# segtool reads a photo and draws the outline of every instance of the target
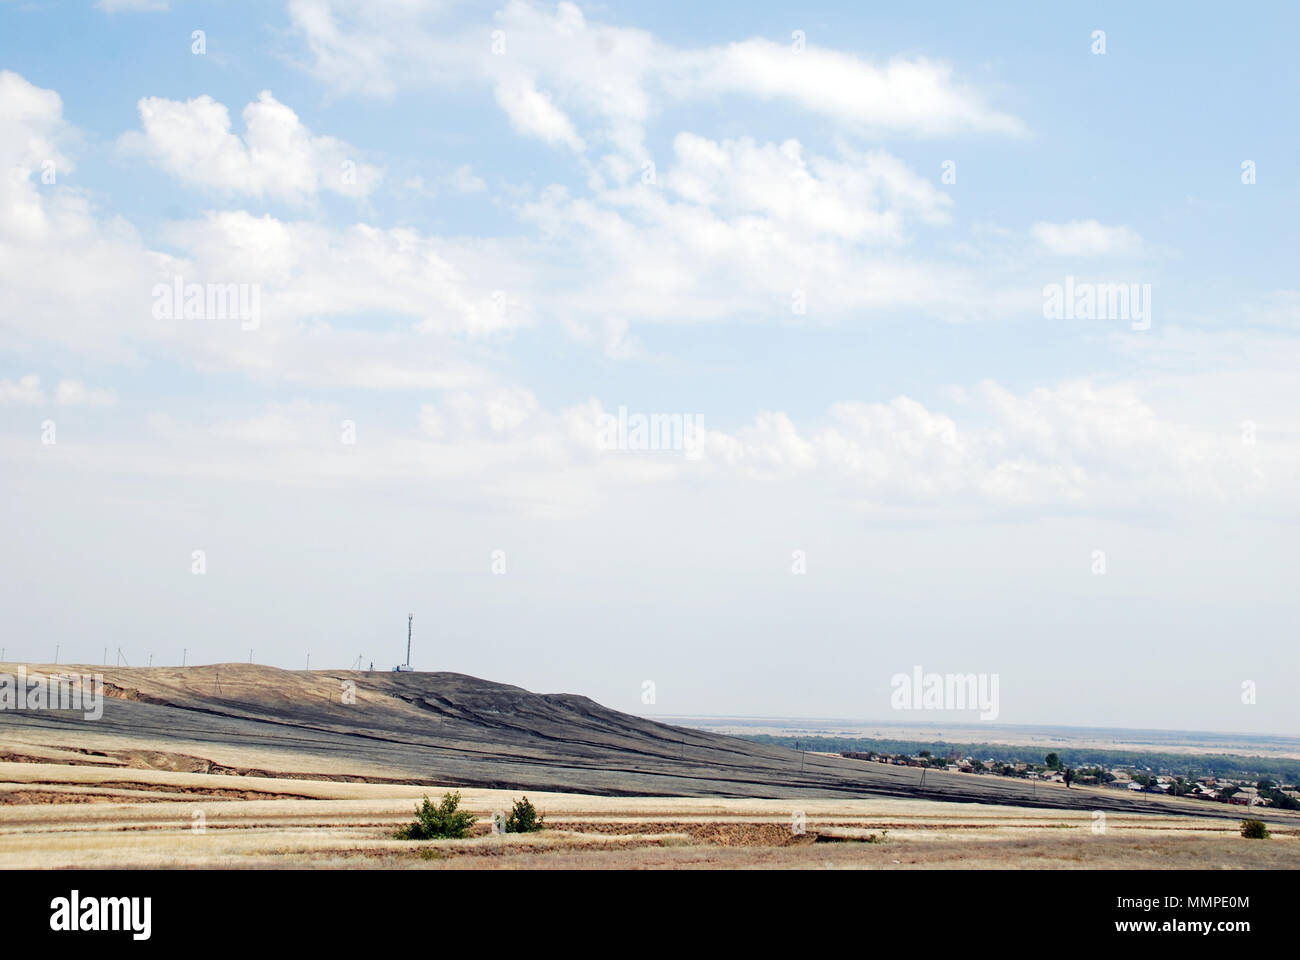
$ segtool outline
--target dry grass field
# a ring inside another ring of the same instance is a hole
[[[617,713],[578,696],[538,694],[451,674],[376,675],[292,672],[237,665],[203,668],[106,671],[110,694],[101,720],[88,720],[69,711],[0,712],[0,868],[686,868],[1169,868],[1268,868],[1300,865],[1300,815],[1268,810],[1272,838],[1247,841],[1238,835],[1239,810],[1216,804],[1123,794],[936,771],[920,785],[917,771],[758,745]],[[412,820],[417,801],[456,789],[478,822],[468,839],[422,842],[395,839],[395,828]],[[491,819],[525,793],[546,817],[547,830],[528,835],[497,835]],[[356,683],[356,704],[341,703],[337,690],[348,680]]]
[[[1232,822],[1173,816],[1107,814],[1103,834],[1090,813],[892,798],[807,800],[602,797],[568,793],[532,793],[529,797],[546,816],[547,830],[529,835],[494,835],[491,814],[508,809],[522,791],[462,789],[462,806],[480,818],[470,839],[419,842],[394,839],[394,829],[412,819],[415,803],[424,795],[441,796],[440,788],[418,785],[242,776],[105,765],[100,757],[73,764],[32,759],[0,763],[0,868],[690,868],[1282,868],[1300,864],[1300,824],[1274,827],[1268,841],[1244,841]],[[802,813],[803,833],[794,827]]]

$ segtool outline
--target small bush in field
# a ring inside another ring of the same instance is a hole
[[[520,800],[515,802],[512,810],[505,821],[505,833],[522,833],[538,831],[544,829],[543,817],[539,814],[526,796]]]
[[[1263,839],[1268,838],[1269,834],[1266,826],[1262,821],[1255,819],[1245,819],[1241,821],[1241,836],[1245,838],[1254,839]]]
[[[416,821],[398,829],[394,835],[399,839],[423,840],[434,839],[455,839],[468,837],[470,829],[477,819],[473,814],[457,810],[462,796],[457,793],[446,793],[439,804],[435,806],[426,795],[416,811]]]

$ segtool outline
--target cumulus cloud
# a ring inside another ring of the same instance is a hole
[[[50,228],[50,219],[38,188],[42,181],[57,180],[72,169],[72,162],[60,147],[69,137],[69,132],[63,123],[61,98],[52,90],[38,88],[16,73],[0,69],[0,204],[5,216],[0,221],[0,232],[13,237],[38,238]]]
[[[16,73],[0,70],[0,344],[13,348],[50,341],[83,350],[99,347],[121,354],[121,337],[135,328],[130,310],[132,290],[141,290],[152,264],[130,225],[119,218],[99,218],[87,195],[69,182],[65,174],[75,168],[64,148],[78,140],[77,133],[63,121],[61,99],[54,91],[38,88]]]
[[[904,253],[916,226],[942,225],[949,219],[950,199],[883,150],[861,154],[845,149],[832,158],[807,153],[798,141],[762,145],[748,139],[718,142],[691,133],[676,137],[672,161],[653,183],[596,184],[588,196],[576,196],[563,187],[551,187],[519,208],[522,218],[537,225],[554,250],[551,276],[562,281],[548,298],[567,318],[602,317],[613,302],[629,320],[716,320],[755,315],[840,320],[852,311],[892,305],[953,317],[978,305],[988,294],[987,278],[980,271]]]
[[[538,138],[549,144],[561,144],[579,153],[585,146],[568,117],[558,108],[547,94],[538,91],[532,80],[525,77],[512,77],[497,83],[495,94],[498,103],[506,113],[515,129],[521,134]]]
[[[5,379],[0,381],[0,404],[28,406],[38,406],[44,404],[45,400],[44,392],[41,388],[39,375],[30,374],[19,377],[16,381]]]
[[[305,382],[347,384],[382,390],[444,388],[483,382],[485,372],[456,345],[455,337],[492,335],[530,322],[528,298],[519,293],[535,285],[516,257],[484,241],[443,241],[410,229],[382,229],[363,224],[342,228],[227,210],[162,228],[172,253],[149,248],[125,219],[101,214],[84,194],[62,180],[43,182],[46,162],[60,174],[73,166],[59,145],[78,139],[63,119],[60,98],[11,72],[0,72],[0,181],[0,344],[25,351],[52,344],[107,360],[131,359],[139,349],[167,349],[183,363]],[[152,314],[154,288],[180,278],[184,283],[241,284],[258,287],[263,317],[257,332],[242,331],[238,322],[160,320]],[[91,403],[104,397],[69,386],[65,399]],[[347,323],[358,315],[372,318],[369,326]]]
[[[192,263],[206,281],[259,284],[263,311],[270,326],[306,319],[364,313],[394,314],[417,319],[420,330],[448,334],[487,334],[527,324],[529,318],[523,303],[491,285],[508,281],[511,270],[492,261],[491,244],[452,245],[408,228],[382,229],[361,223],[341,230],[311,221],[285,221],[268,215],[256,216],[246,211],[223,211],[168,226],[167,236],[190,253]],[[175,262],[170,268],[184,271],[185,262]]]
[[[735,433],[728,461],[766,472],[798,471],[836,481],[842,494],[873,502],[923,504],[940,509],[982,503],[1012,507],[1030,506],[1052,512],[1087,504],[1095,511],[1158,501],[1214,500],[1252,489],[1258,481],[1253,462],[1243,457],[1236,435],[1180,423],[1161,416],[1129,385],[1100,386],[1081,379],[1017,394],[993,382],[980,383],[957,416],[935,412],[907,396],[887,402],[845,402],[833,404],[823,424],[800,428],[784,413],[763,413]],[[1295,474],[1296,461],[1278,453],[1274,482]]]
[[[864,131],[909,133],[928,137],[967,132],[989,132],[1013,135],[1025,133],[1020,120],[989,107],[972,87],[956,79],[951,65],[925,58],[897,59],[875,65],[857,57],[811,44],[800,51],[788,44],[753,38],[723,47],[680,52],[667,58],[670,66],[669,88],[682,96],[707,96],[721,93],[784,101]]]
[[[360,161],[357,149],[332,137],[313,134],[292,109],[276,100],[268,90],[243,109],[244,137],[233,134],[228,108],[205,95],[184,102],[149,96],[138,101],[142,131],[125,133],[119,141],[125,151],[139,154],[180,180],[224,192],[304,202],[324,190],[351,197],[363,197],[371,193],[382,179],[382,169]]]
[[[952,199],[883,150],[860,155],[844,150],[838,159],[807,155],[798,140],[759,145],[749,138],[719,142],[684,132],[674,140],[675,162],[667,177],[667,187],[685,199],[730,216],[756,214],[770,218],[782,227],[849,240],[901,239],[903,230],[902,214],[913,213],[926,223],[946,223]]]
[[[339,90],[387,96],[402,88],[450,85],[471,77],[492,86],[503,109],[520,132],[574,148],[596,138],[638,162],[645,158],[645,124],[667,104],[732,96],[774,102],[830,119],[859,132],[936,136],[970,132],[1018,135],[1025,131],[1022,121],[989,105],[983,95],[946,63],[916,56],[874,63],[808,39],[801,45],[752,37],[722,46],[682,47],[666,43],[647,31],[590,21],[576,4],[564,1],[552,8],[523,0],[512,0],[495,15],[496,37],[450,26],[440,5],[394,4],[380,17],[359,0],[292,0],[289,16],[305,44],[309,67],[321,82]],[[502,55],[491,52],[494,41]]]
[[[1141,237],[1126,226],[1106,226],[1094,219],[1061,223],[1037,222],[1031,227],[1031,235],[1041,249],[1052,255],[1087,257],[1131,255],[1140,251],[1142,247]]]
[[[522,497],[547,509],[578,510],[592,498],[622,495],[630,484],[685,490],[703,482],[738,491],[763,489],[772,482],[793,481],[808,495],[829,496],[866,507],[929,509],[934,515],[1023,510],[1038,516],[1121,513],[1137,508],[1162,511],[1241,499],[1282,504],[1300,476],[1300,456],[1283,446],[1245,455],[1238,436],[1210,425],[1182,422],[1159,411],[1131,384],[1099,385],[1086,379],[1018,392],[989,381],[975,386],[952,412],[937,411],[905,395],[886,401],[835,402],[821,416],[798,418],[779,410],[760,411],[734,429],[702,428],[689,458],[682,447],[644,451],[602,448],[598,441],[605,406],[596,399],[548,410],[523,386],[495,383],[453,388],[420,405],[413,418],[361,417],[366,456],[352,456],[338,445],[339,408],[317,404],[275,405],[240,418],[186,424],[169,419],[160,429],[180,444],[207,437],[188,469],[236,474],[242,469],[274,482],[314,479],[323,475],[376,479],[438,479],[445,495]],[[148,444],[135,448],[127,443],[109,454],[115,469],[149,472],[161,467]],[[0,397],[13,385],[0,383]]]

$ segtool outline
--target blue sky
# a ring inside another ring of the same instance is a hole
[[[912,669],[1000,674],[1004,721],[1295,732],[1296,608],[1289,585],[1298,478],[1296,218],[1300,201],[1295,7],[1265,4],[1239,16],[1205,5],[897,6],[505,3],[32,3],[0,1],[0,294],[0,431],[13,551],[1,561],[11,657],[99,660],[105,645],[160,662],[244,659],[250,646],[275,665],[386,663],[409,608],[416,612],[418,667],[452,669],[650,712],[889,718],[889,676]],[[1149,290],[1149,325],[1125,314],[1066,320],[1046,316],[1044,287],[1067,280]],[[698,417],[704,430],[690,449],[607,449],[597,425],[617,410]],[[157,315],[158,283],[256,287],[258,322]]]

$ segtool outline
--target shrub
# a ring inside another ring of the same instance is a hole
[[[1245,838],[1254,839],[1263,839],[1268,838],[1269,834],[1266,826],[1262,821],[1255,819],[1245,819],[1241,821],[1241,836]]]
[[[522,833],[538,831],[544,829],[543,820],[526,796],[520,800],[515,802],[512,810],[505,821],[505,833]]]
[[[416,821],[398,829],[394,835],[400,839],[422,840],[435,839],[455,839],[468,837],[470,829],[477,819],[473,814],[457,810],[462,796],[458,793],[445,793],[440,803],[435,806],[426,795],[421,805],[416,808]]]

